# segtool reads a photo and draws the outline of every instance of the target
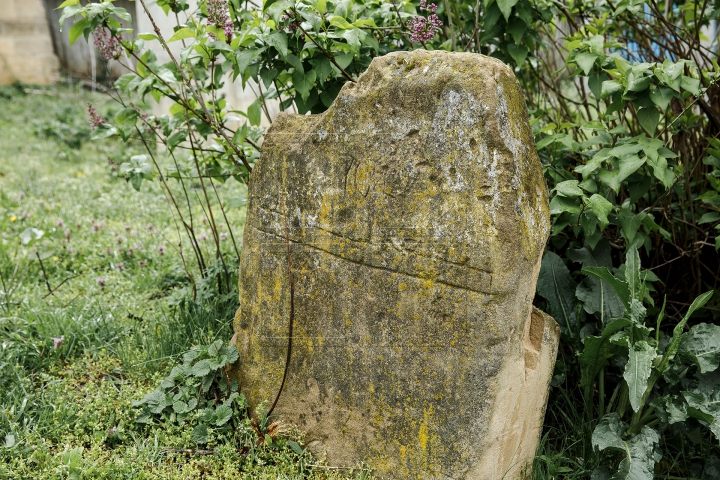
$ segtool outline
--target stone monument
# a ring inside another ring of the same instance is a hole
[[[234,372],[252,408],[262,401],[273,401],[284,379],[288,347],[291,351],[284,388],[273,413],[306,431],[309,449],[335,466],[369,465],[380,479],[518,479],[536,452],[559,335],[555,321],[531,307],[541,258],[549,230],[548,195],[527,114],[524,97],[512,70],[498,60],[474,54],[418,50],[377,57],[356,83],[347,83],[331,107],[319,116],[280,115],[268,132],[249,187],[249,204],[239,282],[241,306],[235,320],[236,342],[241,356]],[[292,324],[288,247],[294,288]]]

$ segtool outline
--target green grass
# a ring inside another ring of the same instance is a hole
[[[193,441],[191,429],[172,422],[153,425],[135,424],[136,412],[131,403],[154,389],[190,346],[232,337],[231,322],[238,303],[234,293],[193,297],[176,246],[182,244],[191,269],[196,270],[186,241],[179,236],[165,196],[157,183],[145,182],[139,193],[113,172],[107,159],[119,162],[142,152],[141,145],[110,140],[91,141],[85,105],[92,101],[103,115],[113,114],[107,98],[69,85],[25,95],[19,87],[0,88],[0,271],[4,283],[0,285],[0,478],[208,478],[288,479],[369,478],[367,471],[335,471],[306,454],[300,456],[287,447],[256,446],[254,433],[247,427],[229,437],[218,436],[199,448]],[[238,206],[227,213],[237,238],[243,232],[245,187],[233,181],[218,186],[223,197]],[[222,246],[230,269],[237,270],[229,238]],[[206,230],[199,205],[193,206],[198,233]],[[205,243],[206,258],[212,258],[211,244]],[[38,235],[42,236],[24,246],[22,241]],[[64,338],[56,349],[54,339]]]

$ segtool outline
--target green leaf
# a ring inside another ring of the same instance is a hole
[[[189,28],[185,27],[176,31],[167,41],[169,43],[189,38],[195,38],[196,32]]]
[[[654,107],[647,107],[639,109],[637,112],[638,119],[642,127],[653,137],[659,121],[660,117],[660,112]]]
[[[629,400],[634,411],[638,412],[642,406],[642,399],[647,389],[652,367],[652,363],[657,355],[656,349],[644,341],[638,341],[629,348],[628,355],[628,362],[625,367],[623,377],[627,383],[628,387]]]
[[[293,85],[296,91],[300,93],[303,100],[305,100],[309,97],[310,91],[313,88],[316,77],[315,71],[311,70],[304,74],[299,71],[295,71],[292,76]]]
[[[621,462],[617,471],[610,480],[653,480],[655,463],[660,457],[655,451],[660,438],[656,431],[646,426],[642,427],[640,433],[634,435],[628,440],[623,440],[623,433],[627,427],[626,423],[621,422],[617,413],[612,413],[603,417],[594,430],[592,437],[592,445],[601,451],[607,449],[615,450],[623,452],[625,457]]]
[[[653,103],[659,107],[663,112],[667,111],[668,106],[674,95],[673,91],[671,89],[662,87],[664,88],[658,88],[650,92],[650,97]]]
[[[621,90],[622,86],[618,81],[614,80],[607,80],[602,82],[601,91],[601,98],[605,98]]]
[[[626,310],[630,311],[630,298],[631,300],[630,290],[627,282],[614,277],[606,267],[585,267],[580,271],[584,274],[593,276],[607,282],[620,298]]]
[[[588,200],[588,205],[593,213],[596,215],[601,224],[602,229],[603,228],[608,225],[609,221],[607,216],[612,210],[612,204],[606,199],[601,195],[597,194],[593,194]]]
[[[576,296],[583,304],[584,309],[588,314],[600,313],[602,324],[606,324],[611,319],[622,317],[624,310],[624,306],[620,298],[607,282],[593,276],[586,276],[576,288]],[[612,260],[610,254],[610,246],[608,241],[602,239],[592,251],[586,247],[579,249],[568,249],[567,254],[572,261],[579,263],[584,267],[612,267]]]
[[[295,453],[299,455],[303,455],[304,451],[303,450],[298,443],[292,440],[287,440],[287,444]]]
[[[14,434],[10,433],[5,435],[4,440],[4,447],[8,449],[11,449],[16,443],[16,439]]]
[[[605,184],[611,188],[617,193],[623,181],[646,163],[645,157],[641,158],[637,155],[633,155],[633,156],[622,158],[617,161],[617,165],[614,164],[615,168],[611,170],[602,169],[598,174],[598,178]]]
[[[602,417],[593,431],[591,439],[592,445],[600,451],[602,451],[608,448],[624,451],[625,447],[622,437],[624,430],[628,427],[625,423],[621,421],[617,413],[612,413]]]
[[[261,111],[260,98],[258,98],[247,108],[247,116],[249,121],[252,126],[259,126],[261,119]]]
[[[496,0],[498,6],[506,21],[508,21],[513,7],[517,4],[519,0]],[[520,64],[521,62],[517,62]]]
[[[683,334],[679,346],[678,352],[680,356],[689,359],[699,367],[701,373],[706,373],[716,370],[720,364],[720,326],[711,324],[702,323],[693,327],[687,332]]]
[[[681,87],[685,90],[689,92],[693,95],[697,97],[701,94],[700,85],[700,80],[685,76],[681,76]]]
[[[573,199],[564,197],[559,195],[555,195],[552,199],[550,203],[550,213],[554,215],[559,214],[563,212],[575,213],[579,213],[582,209],[578,199],[576,198]]]
[[[643,286],[642,284],[641,269],[641,264],[638,251],[635,246],[631,246],[628,250],[626,257],[624,276],[630,289],[631,298],[638,300],[642,300],[640,292]]]
[[[236,57],[238,68],[241,73],[246,71],[248,67],[252,60],[260,55],[267,48],[253,48],[251,49],[243,50],[236,53]]]
[[[128,73],[123,75],[116,80],[113,87],[118,90],[128,93],[128,87],[132,81],[139,78],[136,74],[132,73]]]
[[[187,137],[188,132],[184,130],[180,130],[175,132],[167,138],[166,143],[167,147],[172,151],[175,147],[185,140]]]
[[[89,28],[91,23],[86,19],[81,19],[72,26],[68,33],[69,40],[71,47],[83,33],[86,27]]]
[[[517,65],[522,65],[528,55],[529,51],[526,47],[522,45],[508,44],[507,48],[508,52]]]
[[[537,284],[537,293],[548,301],[548,313],[556,319],[565,333],[571,335],[576,322],[576,310],[577,302],[575,295],[576,284],[573,280],[567,267],[559,256],[553,252],[547,250],[542,258],[541,268]]]
[[[699,381],[694,390],[681,392],[688,405],[688,415],[701,421],[706,422],[717,440],[720,440],[720,377],[716,371],[715,373],[702,375],[698,376]]]
[[[580,52],[575,55],[574,60],[577,65],[582,69],[586,76],[592,71],[594,65],[597,58],[599,58],[599,55],[592,53],[584,52]]]
[[[557,193],[566,197],[572,197],[583,196],[583,192],[578,186],[579,182],[576,180],[567,180],[556,185],[555,189]]]
[[[134,125],[139,115],[137,111],[133,108],[128,107],[121,110],[116,114],[114,118],[116,123],[122,125],[126,124],[130,124]]]
[[[262,39],[270,46],[274,47],[280,54],[284,59],[287,55],[288,48],[287,35],[285,32],[280,31],[276,31],[271,34],[263,36]]]
[[[214,424],[219,427],[225,425],[232,417],[232,410],[229,406],[221,405],[216,408],[215,413],[216,420]]]
[[[190,368],[190,374],[196,377],[202,377],[206,375],[210,372],[210,365],[208,360],[204,359],[199,361]]]
[[[720,220],[720,213],[718,212],[708,212],[704,214],[703,214],[697,223],[699,224],[708,223],[714,223]]]
[[[624,318],[618,318],[609,322],[602,332],[600,336],[586,336],[584,339],[584,347],[579,356],[581,375],[580,387],[584,387],[592,385],[596,376],[602,368],[606,367],[608,359],[615,354],[617,347],[610,342],[611,337],[618,332],[632,324],[631,320]]]
[[[517,17],[510,21],[506,30],[512,37],[515,44],[521,44],[522,40],[527,29],[527,25],[525,21],[518,17]]]
[[[292,67],[296,69],[296,71],[299,71],[304,73],[304,70],[302,62],[296,55],[292,54],[288,54],[286,57],[286,62],[290,64]]]
[[[207,426],[202,424],[197,426],[193,430],[192,435],[193,441],[197,444],[207,444],[209,440],[209,431]]]

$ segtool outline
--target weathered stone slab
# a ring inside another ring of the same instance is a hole
[[[286,384],[274,413],[306,430],[308,444],[316,454],[326,454],[330,465],[353,466],[364,460],[382,478],[495,480],[516,478],[536,450],[559,334],[555,321],[531,307],[542,252],[549,230],[548,196],[528,119],[523,95],[511,69],[496,60],[476,54],[418,51],[377,57],[356,84],[347,84],[327,113],[312,116],[280,115],[269,131],[251,181],[239,286],[241,303],[235,325],[240,358],[236,373],[252,406],[275,397],[282,380],[288,346],[290,292],[285,237],[287,220],[295,288],[292,351]]]

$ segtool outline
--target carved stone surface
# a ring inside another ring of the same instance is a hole
[[[356,84],[346,84],[328,111],[314,116],[281,115],[269,130],[249,188],[249,204],[239,282],[241,306],[234,323],[240,358],[235,373],[251,405],[273,400],[282,381],[288,347],[290,293],[285,235],[287,222],[295,292],[292,349],[286,384],[274,413],[306,430],[309,447],[332,465],[352,466],[364,461],[382,478],[497,480],[518,477],[537,446],[559,334],[555,321],[531,307],[541,256],[549,229],[548,196],[520,88],[511,69],[497,60],[479,55],[418,50],[377,57]]]

